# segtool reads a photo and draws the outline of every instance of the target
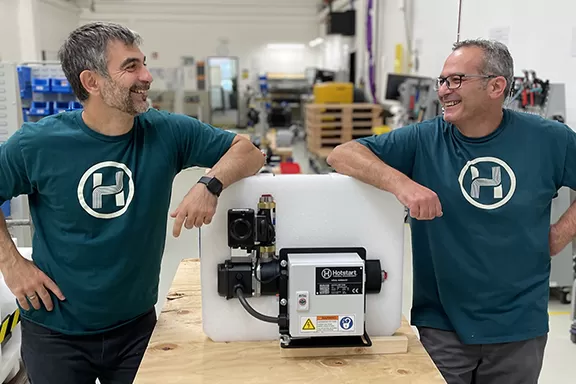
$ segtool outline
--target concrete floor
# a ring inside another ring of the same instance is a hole
[[[540,377],[539,384],[551,384],[576,383],[576,372],[573,365],[576,364],[576,344],[571,342],[570,337],[571,318],[570,316],[571,306],[562,304],[557,299],[552,298],[549,305],[550,323],[550,330],[549,337],[545,354],[543,369]],[[410,319],[410,312],[412,296],[412,253],[410,239],[410,229],[407,224],[405,235],[405,247],[403,297],[403,312],[407,319]],[[313,173],[308,164],[308,151],[307,153],[305,142],[297,141],[293,147],[294,160],[299,163],[303,173]]]

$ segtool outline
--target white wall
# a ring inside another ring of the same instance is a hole
[[[441,22],[438,18],[439,12],[437,6],[426,0],[412,0],[414,4],[414,36],[415,46],[421,47],[419,56],[420,66],[419,75],[436,77],[440,73],[446,57],[450,54],[452,45],[457,39],[458,1],[452,1],[442,0]],[[474,23],[488,26],[491,22],[489,18],[479,17],[476,15],[470,14],[466,16],[467,23]],[[490,9],[491,6],[497,5],[499,10],[504,3],[491,0],[483,2],[479,0],[465,0],[468,4],[476,2],[479,4],[486,4],[486,9]],[[482,31],[478,35],[476,31],[472,31],[475,37],[487,37],[487,31]],[[517,16],[513,14],[508,15],[509,22]],[[520,4],[519,0],[509,0],[510,3]],[[500,13],[498,12],[490,12],[490,18],[495,13]],[[479,14],[485,14],[485,9]],[[475,17],[479,21],[472,21]],[[531,46],[531,44],[527,44],[527,48]],[[464,19],[464,13],[461,18]],[[524,22],[519,20],[520,24]]]
[[[74,4],[64,0],[37,0],[37,22],[36,27],[38,39],[38,52],[45,51],[47,60],[57,60],[57,54],[58,50],[70,32],[79,26],[81,9]]]
[[[0,61],[7,61],[16,62],[20,61],[21,54],[20,51],[19,37],[18,18],[18,3],[14,0],[0,0]]]
[[[561,82],[566,84],[567,123],[576,129],[576,75],[574,68],[576,57],[572,57],[573,31],[574,24],[573,16],[576,11],[576,4],[565,0],[548,0],[545,5],[537,0],[524,1],[518,0],[462,0],[461,31],[460,39],[477,38],[489,38],[491,30],[495,28],[509,28],[508,46],[515,62],[515,74],[521,77],[523,69],[534,69],[539,78],[548,79],[552,82]],[[440,73],[445,59],[450,54],[452,45],[457,39],[458,0],[406,0],[414,2],[414,47],[421,47],[419,75],[435,77]],[[381,47],[387,56],[393,57],[394,44],[406,41],[401,27],[402,16],[398,8],[400,1],[384,1],[386,11],[381,16],[381,22],[387,32]],[[393,64],[387,64],[386,69],[393,70]]]
[[[147,55],[150,67],[175,67],[181,65],[181,56],[191,56],[199,60],[204,60],[209,56],[238,56],[240,69],[249,69],[252,79],[256,79],[257,73],[269,71],[293,73],[303,73],[306,67],[316,65],[316,56],[313,50],[308,47],[308,42],[317,36],[317,14],[314,2],[309,0],[182,0],[176,1],[132,0],[114,1],[98,0],[96,4],[96,13],[85,9],[81,16],[81,23],[101,20],[118,22],[128,26],[140,33],[144,40],[143,49]],[[266,48],[266,43],[300,43],[305,45],[301,50],[271,50]],[[158,52],[158,59],[151,58],[152,52]]]
[[[565,0],[548,0],[545,4],[533,0],[529,1],[511,0],[505,1],[485,0],[484,2],[476,1],[467,1],[463,3],[462,14],[461,39],[480,37],[489,37],[491,29],[505,27],[510,27],[508,47],[515,61],[515,75],[522,75],[522,69],[534,69],[538,77],[552,81],[566,83],[567,121],[576,130],[576,74],[573,69],[576,62],[576,51],[572,57],[574,18],[576,11],[576,4]],[[477,17],[487,9],[498,9],[498,12],[491,12],[491,19]],[[542,24],[537,28],[526,28],[526,21],[540,20]]]
[[[42,58],[41,51],[46,50],[48,60],[55,60],[57,50],[65,38],[79,23],[80,10],[74,3],[63,0],[0,0],[0,60],[16,62],[31,61],[37,61]]]

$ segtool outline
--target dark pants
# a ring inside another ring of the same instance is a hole
[[[95,384],[97,378],[103,384],[132,384],[156,323],[156,315],[153,309],[125,326],[100,334],[84,336],[75,336],[65,335],[45,328],[23,319],[21,323],[22,329],[22,343],[21,348],[22,358],[31,384]]]
[[[525,341],[495,344],[475,345],[463,345],[455,333],[429,328],[418,328],[422,343],[448,384],[537,384],[543,362],[544,352],[547,341],[547,335]]]

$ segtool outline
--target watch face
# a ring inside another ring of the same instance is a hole
[[[213,193],[218,194],[220,193],[222,188],[222,184],[215,178],[210,179],[210,180],[208,184],[209,190],[211,190]]]

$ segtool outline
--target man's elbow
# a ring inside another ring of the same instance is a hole
[[[353,151],[355,145],[360,145],[356,142],[352,141],[351,142],[347,142],[339,145],[332,150],[328,156],[326,160],[327,164],[333,168],[338,172],[342,164],[345,164]]]
[[[266,165],[266,158],[265,154],[256,147],[255,146],[252,152],[253,152],[253,156],[255,157],[255,161],[257,165],[257,167],[256,172]]]
[[[239,138],[237,145],[242,148],[242,152],[246,153],[246,159],[249,164],[253,164],[254,170],[253,168],[254,173],[261,169],[265,164],[265,156],[249,139],[243,138]]]

